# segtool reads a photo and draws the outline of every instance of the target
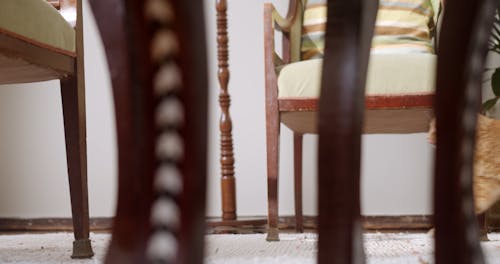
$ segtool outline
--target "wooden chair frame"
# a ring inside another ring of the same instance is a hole
[[[318,133],[317,126],[318,98],[278,98],[277,78],[279,69],[285,65],[300,60],[300,46],[304,0],[289,0],[289,10],[286,17],[281,17],[271,3],[264,4],[264,38],[265,60],[266,133],[267,151],[268,211],[268,221],[269,227],[267,241],[279,240],[278,231],[278,196],[280,123],[284,124],[293,131],[294,157],[294,175],[296,230],[300,232],[303,230],[302,209],[302,150],[303,134]],[[365,97],[365,119],[363,133],[414,133],[427,131],[429,121],[432,115],[433,94],[425,94],[423,95],[403,95],[399,96],[371,95]],[[275,47],[275,31],[282,33],[282,59],[277,53]]]
[[[86,130],[85,101],[84,57],[83,40],[82,0],[52,0],[47,1],[60,11],[73,11],[76,15],[76,52],[71,52],[48,46],[12,33],[0,30],[0,60],[2,65],[0,69],[9,73],[0,75],[0,84],[23,83],[60,79],[64,122],[67,161],[75,239],[73,246],[72,258],[87,258],[93,256],[89,234],[89,219],[87,177]]]

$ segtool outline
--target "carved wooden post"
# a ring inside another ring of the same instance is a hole
[[[220,160],[221,166],[221,184],[222,206],[222,216],[223,220],[232,220],[236,219],[236,197],[234,171],[234,158],[232,132],[232,123],[229,111],[230,103],[230,96],[228,92],[228,83],[230,75],[228,66],[228,46],[227,23],[227,4],[226,0],[217,0],[216,8],[217,12],[217,33],[218,55],[218,75],[221,91],[220,89],[219,101],[222,113],[220,118],[221,148],[221,156]]]

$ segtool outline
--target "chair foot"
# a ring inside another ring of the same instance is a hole
[[[266,241],[270,242],[275,241],[279,241],[279,232],[278,228],[269,228],[268,231],[266,239]]]
[[[93,252],[90,239],[86,238],[87,239],[82,239],[73,241],[73,252],[71,256],[71,258],[75,258],[79,259],[84,258],[90,258],[94,256],[94,252]]]

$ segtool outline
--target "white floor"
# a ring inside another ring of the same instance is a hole
[[[315,263],[317,236],[313,234],[281,234],[281,242],[266,243],[263,235],[257,234],[255,235],[210,235],[206,237],[206,264],[272,264],[276,263],[285,264],[304,264]],[[88,264],[102,263],[110,236],[106,234],[92,234],[91,237],[96,255],[91,260],[74,260],[70,259],[72,239],[72,233],[52,233],[50,234],[9,235],[0,235],[0,263],[4,264],[17,263],[29,264],[33,263],[42,264],[61,264],[65,263]],[[432,241],[427,234],[382,233],[365,234],[365,245],[368,263],[375,264],[431,263],[433,251]],[[482,243],[488,263],[500,264],[500,233],[489,235],[491,241]]]

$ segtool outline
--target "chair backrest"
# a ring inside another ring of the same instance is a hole
[[[203,0],[180,1],[162,0],[139,1],[133,0],[89,0],[105,47],[114,95],[117,133],[119,182],[117,211],[113,229],[113,236],[105,263],[203,263],[203,247],[206,171],[207,85]]]
[[[305,5],[307,0],[289,0],[289,8],[288,12],[287,17],[291,18],[291,22],[290,29],[289,33],[284,35],[283,44],[283,51],[290,50],[289,55],[291,57],[287,58],[285,54],[283,60],[284,58],[285,63],[300,61],[301,57],[301,44],[302,28],[304,11]]]

